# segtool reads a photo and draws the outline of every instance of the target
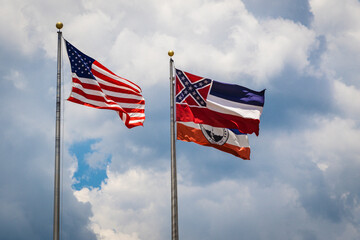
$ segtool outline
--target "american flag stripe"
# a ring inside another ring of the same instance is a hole
[[[114,101],[118,103],[124,102],[125,103],[136,103],[142,105],[146,104],[145,103],[144,99],[142,97],[129,95],[130,94],[123,94],[115,92],[109,92],[99,91],[100,88],[96,85],[94,85],[86,83],[80,82],[82,81],[77,78],[73,78],[73,83],[74,89],[72,90],[76,91],[84,96],[86,95],[90,98],[92,97],[90,96],[105,98],[105,101],[110,100]]]
[[[116,111],[126,110],[126,107],[124,110],[115,103],[111,104],[112,103],[105,103],[101,101],[91,100],[88,98],[74,92],[71,97],[68,98],[68,101],[72,101],[72,102],[92,107],[101,109],[118,110]],[[145,119],[145,115],[144,113],[140,111],[141,112],[131,112],[124,115],[129,115],[130,117],[130,122],[141,122],[142,124],[144,117]]]
[[[141,105],[132,103],[127,103],[123,102],[121,107],[118,102],[116,102],[111,99],[105,98],[101,95],[102,94],[97,92],[94,94],[90,94],[92,93],[85,89],[83,90],[78,87],[74,88],[73,88],[71,96],[74,97],[76,96],[79,97],[81,96],[81,100],[89,99],[89,103],[90,103],[95,106],[100,107],[107,106],[111,106],[115,107],[119,109],[140,109],[144,110],[145,108],[145,104]]]
[[[81,79],[81,80],[75,76],[74,78],[73,76],[73,83],[81,85],[83,89],[89,89],[86,91],[90,94],[91,89],[95,95],[96,93],[102,90],[102,91],[105,95],[109,96],[114,100],[113,98],[124,98],[129,99],[140,100],[144,103],[144,98],[139,94],[140,95],[135,95],[130,92],[126,90],[119,92],[120,90],[115,88],[111,88],[105,87],[104,86],[100,84],[98,85],[96,81],[87,79],[85,78]],[[138,103],[141,104],[141,102]]]
[[[71,93],[68,99],[69,101],[91,107],[102,109],[108,109],[117,111],[120,117],[128,128],[143,125],[145,118],[145,101],[141,93],[141,88],[127,79],[118,76],[98,62],[77,49],[65,40],[67,50],[72,70],[72,78],[73,84]]]
[[[102,102],[104,102],[104,101],[108,104],[115,104],[119,105],[119,101],[115,101],[114,98],[106,98],[103,93],[92,90],[85,89],[81,89],[81,87],[77,87],[73,89],[73,93],[74,92],[87,98],[91,100]],[[126,99],[125,99],[121,102],[124,103],[123,108],[125,107],[125,104],[130,104],[131,108],[136,108],[138,104],[138,100]],[[143,103],[142,107],[144,108],[145,105]]]
[[[131,117],[131,121],[130,118],[128,122],[127,121],[127,114],[123,113],[120,110],[119,112],[119,117],[125,122],[123,123],[127,122],[127,125],[129,125],[133,127],[143,125],[144,117]],[[82,96],[78,96],[78,98],[70,97],[68,98],[68,102],[69,101],[79,104],[95,108],[104,109],[115,110],[119,110],[115,108],[117,107],[105,107],[107,106],[102,107],[98,107],[92,104],[91,105],[87,99],[84,99],[84,101],[80,100]]]
[[[103,78],[105,79],[98,77],[101,75],[97,74],[97,81],[98,81],[100,85],[104,85],[110,87],[119,88],[125,90],[127,90],[135,94],[141,95],[140,92],[134,90],[136,90],[135,88],[131,88],[127,85],[123,83],[119,83],[115,84],[110,81],[108,80],[110,79]],[[95,73],[94,77],[96,74],[96,72],[92,72]]]
[[[116,85],[120,85],[125,86],[129,88],[135,90],[133,91],[139,93],[141,92],[141,88],[135,84],[128,80],[124,78],[118,76],[114,74],[109,70],[100,64],[99,62],[95,61],[92,67],[93,72],[94,76],[101,79],[106,80],[110,83],[114,83]]]

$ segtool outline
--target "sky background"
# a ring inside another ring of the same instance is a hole
[[[115,0],[59,1],[37,0],[0,0],[0,83],[0,239],[52,239],[53,205],[57,31],[55,24],[60,21],[64,22],[63,35],[69,42],[119,75],[141,86],[146,102],[146,120],[143,126],[128,130],[115,112],[90,108],[63,101],[62,156],[62,239],[141,240],[170,240],[170,209],[169,63],[168,50],[175,50],[174,61],[177,68],[222,82],[235,83],[256,90],[267,89],[259,136],[250,135],[251,161],[245,161],[220,151],[191,143],[177,142],[179,221],[180,239],[198,240],[237,239],[318,240],[341,239],[360,239],[360,2],[356,0],[222,0],[171,0]],[[70,65],[64,50],[62,57],[63,98],[69,97],[71,86]]]

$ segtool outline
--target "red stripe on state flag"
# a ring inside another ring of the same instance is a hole
[[[259,124],[260,120],[243,118],[238,116],[216,112],[207,108],[197,107],[192,107],[188,105],[184,104],[176,104],[176,121],[191,122],[210,125],[216,127],[224,128],[239,129],[239,131],[248,134],[255,133],[257,136],[259,133]]]

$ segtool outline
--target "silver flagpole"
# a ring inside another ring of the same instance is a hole
[[[178,206],[177,191],[176,156],[175,122],[174,98],[174,84],[175,86],[174,80],[173,69],[174,69],[172,56],[174,55],[174,51],[169,51],[168,54],[170,57],[170,127],[171,149],[171,212],[172,234],[172,240],[179,240],[178,225]]]
[[[56,102],[56,120],[55,143],[55,166],[54,189],[54,211],[53,232],[53,240],[59,240],[59,236],[60,204],[60,125],[61,103],[61,43],[62,33],[60,29],[64,26],[61,22],[57,22],[56,26],[58,30],[58,41],[57,64],[57,79]]]

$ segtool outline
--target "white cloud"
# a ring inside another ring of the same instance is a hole
[[[122,174],[113,172],[109,168],[107,172],[108,178],[105,184],[103,183],[100,190],[95,188],[90,190],[85,188],[74,193],[79,201],[91,203],[93,214],[90,226],[95,233],[100,236],[100,239],[113,239],[121,236],[127,239],[164,239],[164,223],[167,222],[169,202],[168,201],[169,177],[167,173],[162,173],[138,169],[132,169]]]
[[[9,74],[4,76],[5,80],[11,81],[15,87],[16,89],[21,90],[26,90],[27,85],[27,81],[25,77],[22,72],[21,72],[17,70],[11,69]]]
[[[360,5],[359,1],[353,0],[346,0],[342,1],[334,0],[327,1],[319,0],[311,0],[310,2],[311,10],[314,15],[313,27],[317,34],[325,36],[326,40],[326,51],[322,57],[322,69],[327,76],[332,79],[342,78],[343,81],[351,85],[360,86],[358,79],[359,72],[357,64],[360,60],[360,46],[357,44],[360,40]]]
[[[334,105],[338,107],[339,111],[344,113],[346,117],[349,117],[353,119],[359,119],[360,117],[360,90],[355,87],[356,86],[351,85],[349,86],[342,82],[337,80],[334,80]]]

